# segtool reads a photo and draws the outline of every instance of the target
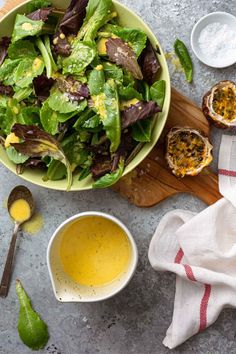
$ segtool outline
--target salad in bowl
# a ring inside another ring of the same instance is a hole
[[[47,0],[33,0],[9,15],[13,21],[12,31],[1,38],[0,61],[0,140],[1,144],[0,159],[6,166],[31,182],[51,188],[73,190],[110,187],[140,162],[148,153],[155,144],[165,123],[169,106],[170,88],[168,72],[162,52],[152,34],[139,18],[121,5],[111,0],[72,0],[67,9],[63,10],[54,2]],[[129,26],[128,18],[134,18],[134,28]]]

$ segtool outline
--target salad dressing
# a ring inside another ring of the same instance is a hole
[[[21,223],[22,223],[30,218],[31,214],[31,210],[30,206],[26,200],[24,199],[16,199],[12,204],[9,211],[11,216],[16,222]]]
[[[128,238],[123,230],[114,222],[105,218],[97,216],[91,216],[78,219],[64,229],[60,249],[60,257],[65,272],[75,281],[86,286],[97,286],[106,284],[113,281],[127,269],[131,256],[131,247]]]

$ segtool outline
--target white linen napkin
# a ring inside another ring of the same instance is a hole
[[[171,349],[179,345],[192,336],[205,329],[215,321],[224,307],[236,307],[236,136],[223,136],[220,149],[219,160],[219,185],[221,194],[225,197],[220,200],[197,215],[191,212],[183,210],[177,210],[167,213],[160,222],[151,241],[149,249],[149,259],[153,268],[158,271],[170,271],[176,273],[176,289],[172,322],[167,331],[163,344]]]

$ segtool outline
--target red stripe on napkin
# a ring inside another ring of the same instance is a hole
[[[208,304],[211,292],[211,285],[207,284],[204,284],[205,289],[204,294],[201,301],[200,308],[200,319],[199,332],[204,331],[207,326],[207,312]],[[183,264],[186,274],[187,278],[192,281],[197,281],[193,273],[191,266],[187,264]],[[180,264],[182,259],[184,255],[182,248],[180,248],[175,257],[174,263]],[[235,171],[235,175],[236,177],[236,173]]]
[[[176,255],[174,262],[178,264],[180,264],[181,261],[184,255],[182,248],[180,248]]]
[[[199,332],[204,331],[207,325],[207,309],[210,296],[211,292],[211,285],[207,284],[205,284],[205,291],[203,297],[201,301],[200,310],[200,321]]]
[[[219,169],[218,172],[220,175],[228,176],[232,177],[236,177],[236,171],[229,170],[223,169]]]

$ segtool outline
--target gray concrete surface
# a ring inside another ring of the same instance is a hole
[[[175,277],[171,274],[156,273],[150,266],[147,257],[148,246],[153,233],[160,219],[167,211],[177,208],[189,209],[199,213],[206,205],[191,195],[176,196],[150,209],[140,209],[133,206],[111,191],[90,191],[82,193],[64,193],[42,189],[23,183],[30,187],[36,198],[38,209],[44,216],[44,228],[36,235],[21,234],[18,243],[12,284],[9,295],[6,299],[0,299],[0,354],[24,354],[32,352],[21,343],[16,330],[19,307],[13,282],[17,277],[21,279],[31,298],[35,307],[49,325],[50,339],[46,348],[39,353],[52,354],[132,354],[162,354],[170,352],[161,344],[171,320],[175,286]],[[91,304],[61,304],[55,300],[48,274],[46,263],[46,248],[53,231],[66,218],[80,211],[101,210],[117,216],[130,228],[137,242],[140,258],[137,272],[128,287],[117,296],[104,302]],[[142,17],[158,37],[165,51],[171,51],[174,40],[178,37],[188,45],[191,28],[201,16],[213,11],[222,10],[236,14],[235,0],[215,0],[211,1],[201,0],[140,0],[136,1],[124,0],[122,1]],[[225,354],[236,353],[235,335],[236,331],[236,312],[230,308],[223,311],[216,323],[204,332],[191,339],[177,349],[172,353],[184,353]],[[194,58],[194,83],[190,85],[186,83],[182,74],[174,72],[170,66],[172,82],[174,86],[200,104],[202,95],[211,85],[222,79],[235,79],[235,66],[222,70],[209,69]],[[2,269],[12,229],[6,210],[1,205],[0,212],[0,271]],[[6,199],[11,189],[23,181],[1,166],[0,171],[0,204]],[[213,131],[213,139],[215,146],[219,145],[220,133]]]

